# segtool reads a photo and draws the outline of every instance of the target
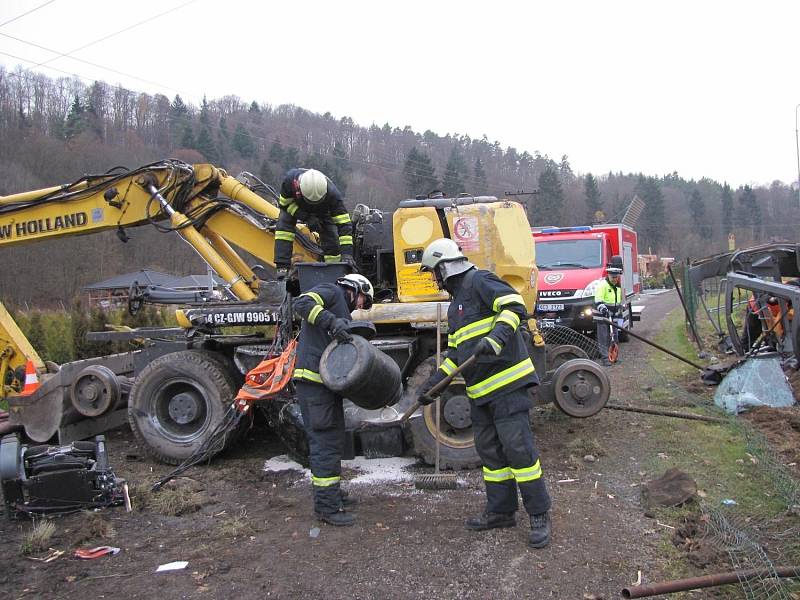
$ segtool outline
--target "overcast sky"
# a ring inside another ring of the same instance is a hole
[[[390,2],[157,0],[0,0],[0,24],[42,5],[40,9],[0,26],[0,64],[33,68],[56,78],[66,72],[172,98],[176,92],[194,102],[229,94],[274,105],[288,103],[337,117],[349,116],[361,125],[410,126],[417,131],[466,134],[559,159],[566,153],[575,172],[603,174],[610,170],[661,175],[675,171],[687,178],[711,177],[734,184],[796,181],[795,109],[800,101],[800,1],[569,1],[485,2],[435,0]],[[70,55],[62,57],[31,44]]]

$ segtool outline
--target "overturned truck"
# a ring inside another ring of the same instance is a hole
[[[719,373],[727,373],[716,395],[717,403],[732,412],[738,412],[744,404],[765,404],[773,406],[791,406],[800,392],[798,372],[798,350],[800,346],[800,319],[794,319],[795,307],[800,306],[800,248],[794,244],[774,243],[747,248],[694,261],[688,269],[689,286],[697,291],[700,301],[719,338],[719,350],[739,356],[732,364],[720,366]],[[706,300],[707,279],[718,279],[717,297],[710,310]]]

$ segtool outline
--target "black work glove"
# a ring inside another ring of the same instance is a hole
[[[493,344],[489,337],[483,337],[475,347],[474,354],[478,356],[486,355],[491,356],[498,356],[502,350],[500,344],[496,342]]]
[[[350,321],[342,318],[335,318],[328,331],[333,338],[340,342],[352,341],[352,336],[349,332],[348,329],[350,325]]]
[[[441,371],[437,369],[420,388],[420,392],[417,401],[420,405],[425,406],[430,404],[434,401],[434,397],[430,396],[429,393],[432,388],[443,380],[445,376]]]
[[[601,305],[598,305],[597,309],[600,315],[608,319],[610,315],[610,311],[607,305],[603,304],[599,304]]]
[[[286,268],[278,268],[276,271],[276,279],[279,281],[283,281],[287,279],[288,275],[288,269]]]

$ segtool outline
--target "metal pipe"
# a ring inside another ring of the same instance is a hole
[[[625,330],[627,334],[672,356],[686,363],[702,372],[706,371],[706,368],[668,349],[637,334],[630,330]],[[613,327],[620,329],[625,329],[609,319],[601,318],[595,318],[608,323]]]
[[[677,411],[670,411],[658,409],[651,409],[640,407],[636,407],[614,404],[606,404],[605,408],[615,410],[663,416],[716,423],[729,423],[725,418],[713,417]]]
[[[440,458],[441,434],[440,430],[441,410],[441,397],[437,395],[435,402],[436,420],[435,418],[436,431],[435,442],[436,440],[435,457],[435,469],[434,474],[440,475]],[[437,347],[436,368],[439,369],[441,365],[441,304],[437,303],[436,309],[437,313],[436,332]]]
[[[622,597],[627,599],[632,598],[639,598],[678,592],[742,582],[760,578],[785,578],[800,577],[800,567],[777,567],[773,569],[751,570],[741,570],[737,571],[671,581],[647,585],[642,585],[627,587],[622,590]]]
[[[192,246],[203,259],[208,264],[228,283],[232,292],[242,301],[252,301],[256,299],[256,295],[244,280],[241,274],[235,271],[200,232],[192,226],[187,226],[189,219],[183,214],[174,210],[165,199],[151,183],[146,182],[146,188],[153,197],[158,200],[165,212],[169,215],[172,226],[183,239]]]
[[[702,343],[694,325],[693,320],[689,314],[684,298],[677,281],[671,269],[671,265],[667,265],[667,269],[674,284],[688,322],[692,331],[694,339],[697,344],[700,351],[703,351]]]

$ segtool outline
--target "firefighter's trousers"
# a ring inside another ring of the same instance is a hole
[[[549,511],[551,502],[542,474],[542,470],[529,419],[529,409],[533,406],[527,389],[519,389],[504,394],[500,394],[479,405],[471,401],[473,429],[475,437],[476,449],[483,463],[483,472],[487,496],[487,511],[497,513],[514,513],[518,508],[518,487],[522,496],[524,506],[529,515],[540,514]]]
[[[328,514],[338,511],[341,505],[340,477],[345,425],[342,398],[322,385],[295,381],[295,387],[309,443],[314,508],[317,513]]]

